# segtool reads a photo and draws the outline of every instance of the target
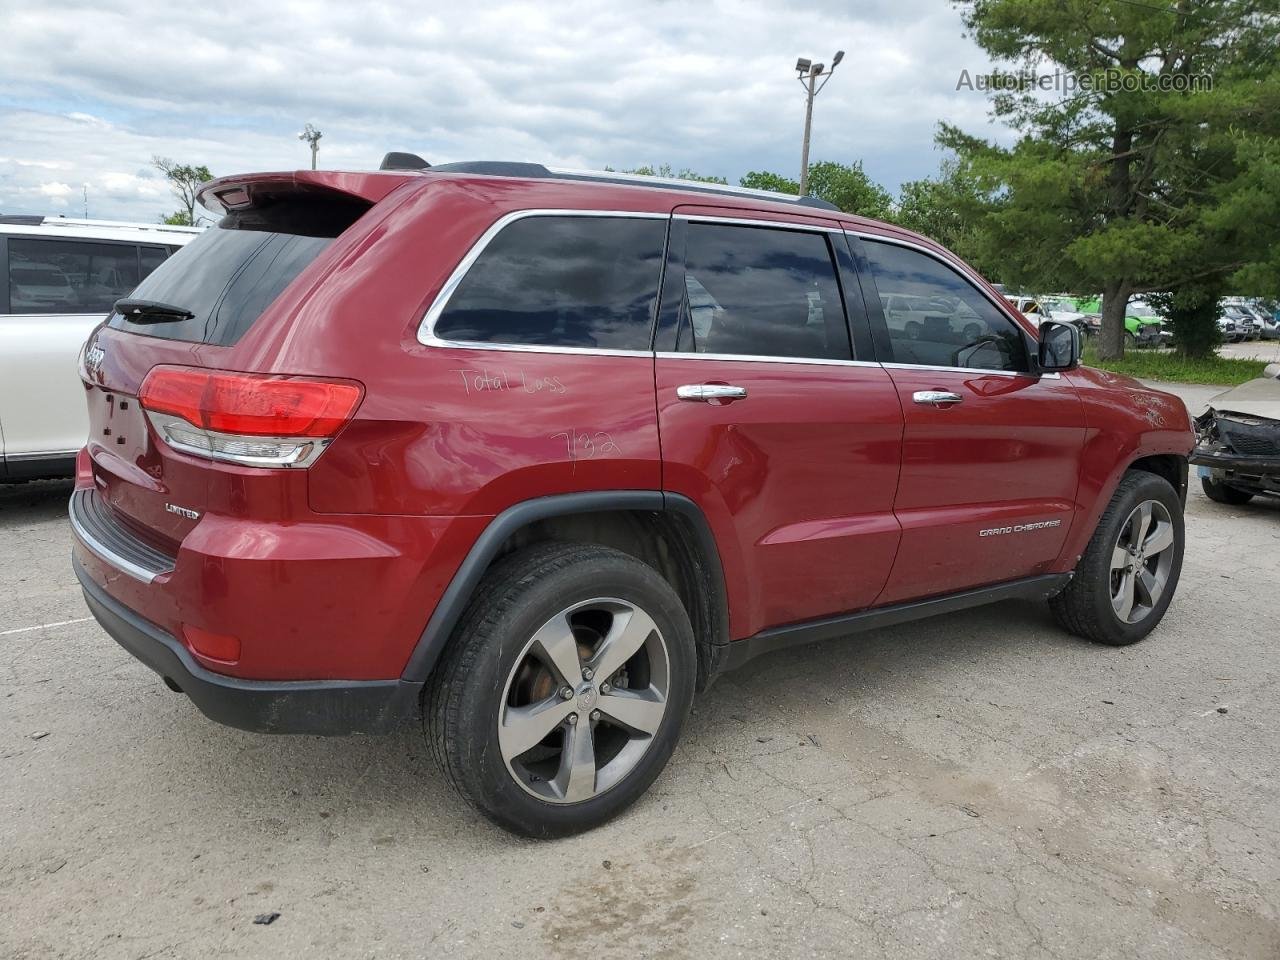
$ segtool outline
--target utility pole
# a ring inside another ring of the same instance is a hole
[[[89,219],[87,193],[88,183],[86,182],[82,184],[83,198],[83,210],[85,219]]]
[[[806,109],[802,151],[802,159],[799,192],[801,196],[807,196],[810,142],[814,98],[825,86],[844,56],[844,51],[837,51],[832,60],[831,67],[819,85],[818,79],[824,75],[825,65],[820,63],[816,64],[805,58],[798,59],[795,67],[800,81],[806,90]]]
[[[298,134],[298,139],[309,143],[311,152],[311,169],[317,169],[317,163],[318,143],[322,136],[321,132],[309,122],[305,124],[303,131]]]

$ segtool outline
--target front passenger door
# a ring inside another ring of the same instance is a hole
[[[954,264],[926,248],[865,235],[852,242],[866,268],[863,279],[879,356],[884,359],[904,412],[903,462],[894,509],[903,531],[900,552],[878,604],[891,604],[1043,573],[1061,552],[1077,506],[1078,473],[1085,432],[1083,407],[1072,386],[1056,374],[1038,375],[1032,369],[1029,339],[1020,326]],[[882,297],[917,297],[929,305],[928,316],[914,338],[885,322],[878,308]]]

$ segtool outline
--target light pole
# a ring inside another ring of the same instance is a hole
[[[812,63],[809,59],[801,58],[797,60],[796,67],[798,78],[806,90],[806,110],[802,154],[802,163],[799,192],[801,196],[807,195],[810,139],[814,98],[825,86],[844,55],[844,51],[837,51],[832,60],[831,67],[819,85],[818,78],[824,75],[825,65],[820,63]]]
[[[298,139],[309,143],[311,152],[311,167],[313,170],[317,169],[317,162],[318,142],[322,136],[321,132],[309,122],[305,124],[303,131],[298,134]]]

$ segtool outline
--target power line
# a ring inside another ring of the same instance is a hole
[[[1118,2],[1131,6],[1177,16],[1195,17],[1211,23],[1227,24],[1235,26],[1241,25],[1239,20],[1228,20],[1221,17],[1212,17],[1194,9],[1183,10],[1158,4],[1148,3],[1141,0],[1118,0]],[[1267,14],[1258,14],[1264,18]]]

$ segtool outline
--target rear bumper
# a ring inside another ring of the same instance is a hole
[[[229,726],[257,732],[330,735],[387,733],[419,715],[422,684],[400,680],[367,680],[275,681],[245,680],[214,673],[199,665],[183,644],[112,597],[89,576],[77,558],[72,561],[90,611],[110,636],[142,663],[180,687],[207,717]]]

